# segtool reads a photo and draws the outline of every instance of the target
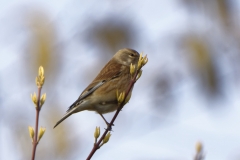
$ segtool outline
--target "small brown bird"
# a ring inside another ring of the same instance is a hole
[[[131,80],[130,67],[131,63],[136,66],[137,66],[139,58],[139,53],[133,49],[129,49],[125,48],[118,51],[108,63],[104,67],[97,76],[87,88],[83,91],[79,97],[69,108],[63,118],[58,121],[54,127],[54,128],[64,120],[71,115],[78,112],[86,110],[92,111],[96,111],[104,120],[108,125],[108,123],[102,114],[115,111],[118,107],[118,102],[116,94],[117,89],[119,93],[124,92],[128,89]],[[128,95],[129,98],[131,95],[132,89]]]

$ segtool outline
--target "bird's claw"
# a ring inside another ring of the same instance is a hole
[[[107,126],[107,129],[105,130],[109,129],[107,130],[112,131],[112,126],[114,126],[114,124],[110,125],[110,123],[106,122]]]

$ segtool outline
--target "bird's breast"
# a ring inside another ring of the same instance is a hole
[[[97,112],[102,114],[115,111],[118,107],[117,94],[116,94],[118,89],[118,93],[125,92],[126,92],[129,86],[131,78],[130,74],[129,73],[127,74],[123,74],[120,76],[114,79],[110,80],[105,83],[100,87],[92,94],[91,98],[94,102],[94,108]],[[129,94],[131,94],[130,92]]]
[[[116,109],[117,111],[118,105],[117,103],[111,103],[103,102],[101,103],[100,103],[95,106],[96,112],[101,113],[99,114],[103,114],[115,111]]]

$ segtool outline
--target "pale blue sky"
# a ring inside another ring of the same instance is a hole
[[[2,120],[4,124],[4,116],[13,116],[17,111],[25,108],[6,108],[12,99],[17,102],[23,101],[24,97],[28,98],[35,88],[23,89],[14,79],[18,80],[21,75],[19,64],[22,59],[24,48],[29,38],[25,25],[23,21],[27,14],[35,10],[39,10],[49,16],[50,21],[55,24],[58,40],[63,42],[70,41],[64,49],[64,66],[61,72],[68,73],[68,77],[62,75],[59,81],[65,85],[59,85],[57,99],[61,100],[65,107],[60,110],[64,115],[64,110],[75,100],[88,83],[88,79],[93,79],[96,72],[91,74],[80,83],[77,78],[90,72],[92,65],[99,62],[98,49],[85,45],[80,45],[73,37],[77,34],[76,27],[82,36],[89,25],[90,18],[100,21],[111,14],[118,18],[119,14],[130,23],[136,25],[139,40],[130,47],[149,55],[149,62],[143,69],[143,75],[135,86],[131,101],[125,107],[115,123],[114,131],[108,144],[98,151],[93,159],[103,160],[108,159],[123,160],[137,160],[141,159],[158,160],[192,160],[195,153],[195,143],[200,140],[204,145],[206,160],[230,160],[240,156],[240,129],[239,125],[240,119],[240,110],[239,91],[233,83],[232,70],[228,68],[228,64],[222,64],[223,71],[222,73],[226,89],[225,96],[227,101],[206,102],[198,92],[196,82],[191,78],[189,66],[176,52],[181,53],[185,50],[178,50],[177,45],[173,41],[190,30],[197,31],[205,35],[211,32],[211,25],[206,19],[190,13],[183,6],[180,1],[153,1],[138,1],[114,2],[106,0],[101,2],[93,0],[87,2],[74,0],[66,1],[61,0],[49,1],[44,0],[38,1],[1,1],[0,2],[0,84],[3,91],[0,96],[5,107]],[[157,113],[152,107],[151,96],[153,92],[151,85],[155,74],[162,71],[167,64],[169,70],[177,68],[185,75],[184,81],[172,93],[176,98],[176,111],[166,115]],[[80,155],[71,157],[69,159],[84,159],[92,147],[93,137],[93,129],[99,125],[104,128],[104,123],[99,123],[100,117],[94,113],[85,111],[75,115],[67,120],[76,130],[69,132],[76,137],[80,134],[84,137],[83,143],[84,147]],[[1,128],[0,145],[1,159],[13,160],[18,159],[13,152],[17,148],[12,141],[9,128],[5,127]],[[207,105],[219,106],[219,108],[210,110]],[[58,132],[48,127],[46,132]],[[112,113],[105,116],[109,119],[114,115]],[[75,79],[70,77],[75,74],[80,75]],[[78,57],[78,53],[89,53]],[[236,7],[239,12],[240,5],[236,3]],[[76,128],[81,122],[81,130]],[[82,71],[78,68],[90,68]],[[159,125],[157,121],[165,121]],[[30,101],[25,105],[31,105]],[[83,38],[79,41],[84,42]]]

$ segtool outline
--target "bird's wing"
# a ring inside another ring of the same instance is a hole
[[[117,63],[116,61],[112,59],[112,60],[109,61],[100,72],[90,85],[86,88],[75,102],[71,105],[67,111],[68,112],[72,110],[76,105],[82,101],[80,100],[82,100],[87,97],[97,89],[101,86],[108,81],[109,81],[118,77],[122,74],[121,73],[122,64]]]

